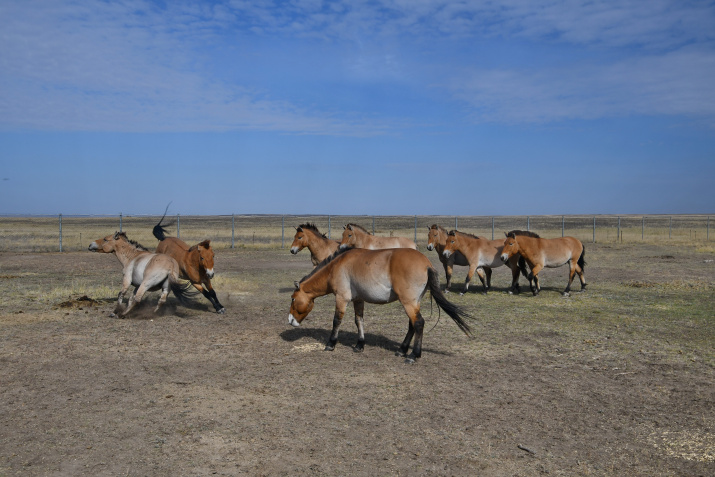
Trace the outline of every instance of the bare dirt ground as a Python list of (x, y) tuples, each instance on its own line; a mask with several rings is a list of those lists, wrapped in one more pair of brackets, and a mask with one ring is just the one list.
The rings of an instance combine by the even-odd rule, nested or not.
[[(227, 312), (218, 316), (203, 298), (192, 308), (179, 307), (172, 296), (160, 316), (151, 314), (158, 295), (150, 294), (136, 316), (123, 320), (110, 317), (122, 270), (114, 256), (88, 253), (0, 254), (0, 282), (5, 295), (0, 301), (0, 475), (173, 475), (511, 475), (715, 475), (715, 323), (713, 251), (672, 246), (587, 244), (588, 292), (560, 298), (566, 279), (566, 268), (543, 272), (541, 296), (507, 296), (508, 270), (494, 270), (495, 290), (485, 297), (477, 280), (471, 293), (447, 296), (474, 315), (474, 340), (467, 337), (425, 297), (422, 310), (427, 322), (422, 359), (410, 366), (394, 354), (406, 331), (406, 316), (399, 305), (366, 305), (366, 346), (363, 354), (352, 352), (357, 335), (352, 318), (345, 319), (336, 351), (322, 351), (332, 323), (333, 297), (323, 297), (301, 328), (290, 328), (287, 319), (292, 283), (312, 269), (307, 250), (294, 257), (285, 250), (217, 250), (215, 285)], [(456, 266), (453, 290), (461, 289), (466, 268)]]

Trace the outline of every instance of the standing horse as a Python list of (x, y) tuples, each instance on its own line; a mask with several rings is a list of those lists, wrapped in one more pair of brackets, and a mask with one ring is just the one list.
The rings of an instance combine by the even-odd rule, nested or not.
[(544, 267), (555, 268), (562, 266), (568, 263), (570, 268), (567, 286), (562, 295), (569, 296), (574, 274), (578, 273), (581, 284), (581, 291), (585, 291), (586, 283), (584, 276), (585, 260), (585, 249), (583, 245), (578, 239), (571, 237), (548, 239), (538, 238), (527, 236), (521, 236), (509, 231), (506, 235), (501, 256), (501, 260), (505, 262), (511, 259), (514, 255), (520, 254), (532, 270), (527, 277), (534, 296), (540, 292), (538, 274)]
[(172, 257), (162, 254), (152, 253), (137, 243), (128, 239), (125, 233), (121, 232), (116, 233), (94, 241), (89, 245), (88, 250), (102, 253), (114, 253), (123, 265), (123, 285), (118, 297), (118, 305), (121, 306), (123, 299), (132, 284), (135, 288), (134, 292), (129, 299), (126, 309), (119, 314), (124, 318), (138, 302), (139, 304), (147, 291), (163, 290), (154, 312), (158, 312), (159, 308), (165, 303), (170, 289), (183, 305), (188, 303), (188, 298), (192, 295), (188, 291), (190, 284), (181, 282), (179, 275), (179, 265)]
[[(297, 327), (313, 308), (315, 298), (333, 293), (336, 301), (332, 332), (324, 350), (333, 351), (337, 342), (338, 331), (349, 301), (353, 302), (358, 333), (358, 340), (354, 349), (358, 352), (363, 351), (365, 340), (362, 320), (365, 302), (379, 304), (389, 303), (399, 300), (409, 318), (408, 332), (397, 353), (411, 363), (421, 356), (424, 320), (420, 313), (420, 302), (428, 288), (437, 303), (455, 322), (464, 333), (470, 336), (470, 328), (463, 318), (471, 318), (459, 308), (448, 301), (440, 289), (438, 273), (424, 255), (414, 250), (401, 248), (382, 250), (350, 249), (340, 250), (317, 267), (308, 275), (301, 280), (291, 298), (291, 305), (288, 320), (290, 324)], [(414, 335), (412, 354), (406, 355)]]
[(461, 252), (457, 251), (448, 257), (443, 254), (447, 239), (448, 231), (437, 224), (428, 227), (428, 240), (427, 249), (431, 251), (436, 250), (440, 261), (444, 266), (446, 277), (446, 283), (445, 292), (449, 292), (454, 265), (465, 266), (469, 266), (469, 261)]
[(361, 248), (375, 250), (393, 248), (407, 248), (417, 250), (416, 243), (409, 239), (401, 237), (378, 237), (368, 233), (366, 229), (356, 224), (351, 223), (344, 226), (344, 230), (340, 244), (340, 248), (343, 249), (351, 247), (356, 248)]
[(174, 258), (179, 264), (182, 278), (187, 280), (212, 303), (217, 313), (223, 314), (226, 310), (220, 303), (210, 281), (214, 276), (214, 253), (210, 245), (210, 240), (205, 240), (190, 247), (184, 242), (178, 238), (166, 236), (166, 228), (161, 225), (165, 215), (153, 229), (153, 235), (160, 241), (155, 252), (166, 254)]
[(321, 234), (316, 226), (310, 223), (306, 223), (298, 226), (290, 250), (291, 254), (298, 254), (303, 248), (307, 247), (311, 254), (311, 259), (313, 266), (317, 266), (321, 262), (337, 251), (340, 242), (328, 239), (325, 234)]
[(519, 289), (518, 281), (520, 272), (519, 261), (520, 256), (516, 255), (506, 262), (501, 261), (501, 256), (503, 244), (502, 240), (488, 240), (474, 235), (453, 230), (448, 233), (443, 255), (448, 258), (457, 252), (461, 252), (465, 257), (470, 267), (465, 282), (465, 287), (462, 295), (468, 290), (471, 279), (476, 271), (484, 287), (483, 293), (486, 294), (491, 287), (491, 281), (492, 269), (505, 264), (512, 270), (512, 281), (509, 291), (511, 293), (518, 293)]

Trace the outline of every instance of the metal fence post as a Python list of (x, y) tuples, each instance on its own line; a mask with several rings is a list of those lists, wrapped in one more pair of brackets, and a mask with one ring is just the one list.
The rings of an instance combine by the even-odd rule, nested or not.
[(285, 216), (283, 214), (282, 218), (281, 237), (281, 248), (285, 248), (284, 229)]
[(565, 227), (565, 219), (563, 215), (562, 217), (562, 238), (564, 237)]
[(372, 234), (375, 235), (375, 217), (373, 214), (372, 219)]
[(494, 240), (494, 217), (492, 216), (491, 220), (491, 224), (492, 240)]
[(644, 240), (644, 228), (645, 220), (645, 216), (643, 216), (642, 219), (642, 240)]
[(332, 238), (331, 237), (331, 217), (329, 214), (328, 219), (328, 239)]
[(670, 216), (669, 225), (669, 239), (673, 238), (672, 237), (672, 216)]
[(708, 215), (707, 222), (706, 240), (709, 241), (709, 232), (710, 218)]
[(62, 214), (59, 214), (59, 251), (61, 252), (63, 251), (62, 240)]
[(180, 214), (177, 214), (177, 238), (180, 238)]
[(123, 215), (120, 211), (119, 218), (119, 232), (122, 232), (122, 221)]
[(458, 218), (459, 217), (455, 216), (455, 230), (458, 230)]
[(596, 224), (596, 218), (594, 215), (593, 222), (593, 238), (592, 243), (595, 243)]
[(414, 220), (414, 240), (416, 244), (417, 242), (417, 215), (415, 215)]
[(621, 232), (621, 219), (619, 215), (618, 217), (617, 236), (617, 238), (616, 242), (620, 241), (618, 240), (622, 241)]
[(530, 229), (530, 218), (531, 217), (527, 216), (527, 231), (531, 230)]
[(231, 247), (232, 249), (235, 248), (235, 214), (232, 214), (232, 224), (231, 243)]

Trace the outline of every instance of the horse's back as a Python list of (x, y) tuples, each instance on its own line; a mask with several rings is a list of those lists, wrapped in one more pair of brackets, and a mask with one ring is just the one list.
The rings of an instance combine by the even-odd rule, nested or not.
[(188, 251), (190, 247), (184, 242), (182, 240), (175, 237), (168, 237), (158, 243), (156, 250), (156, 253), (161, 253), (169, 255), (174, 257), (174, 259), (178, 261), (180, 256), (182, 256)]

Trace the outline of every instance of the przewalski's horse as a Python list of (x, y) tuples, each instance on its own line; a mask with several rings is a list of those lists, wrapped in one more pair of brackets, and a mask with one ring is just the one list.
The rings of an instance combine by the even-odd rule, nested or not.
[[(427, 257), (415, 250), (400, 248), (383, 250), (351, 249), (340, 250), (317, 267), (308, 275), (301, 280), (291, 298), (291, 305), (288, 320), (291, 325), (298, 326), (313, 308), (315, 298), (331, 293), (335, 295), (335, 308), (332, 332), (325, 349), (333, 351), (337, 342), (338, 331), (349, 301), (353, 301), (358, 332), (358, 340), (354, 349), (358, 352), (363, 351), (365, 341), (363, 323), (364, 303), (386, 304), (399, 300), (408, 315), (409, 321), (408, 332), (397, 353), (411, 363), (421, 356), (424, 320), (420, 313), (420, 301), (428, 288), (439, 307), (451, 317), (462, 331), (469, 336), (471, 331), (464, 319), (471, 317), (446, 299), (440, 288), (438, 274)], [(413, 337), (414, 341), (412, 353), (406, 356)]]
[(584, 276), (585, 260), (585, 249), (583, 245), (578, 239), (571, 237), (549, 239), (521, 236), (509, 231), (504, 241), (501, 258), (504, 262), (511, 260), (514, 255), (520, 254), (532, 270), (528, 276), (532, 293), (536, 296), (540, 291), (538, 274), (544, 267), (555, 268), (562, 266), (568, 263), (570, 268), (567, 287), (562, 294), (567, 297), (570, 293), (570, 289), (575, 273), (578, 273), (581, 284), (581, 291), (585, 291), (586, 283)]
[(181, 278), (187, 280), (212, 303), (217, 313), (225, 313), (225, 308), (220, 303), (210, 281), (214, 276), (214, 252), (210, 244), (210, 240), (205, 240), (190, 247), (180, 239), (166, 236), (166, 228), (161, 225), (165, 215), (153, 229), (153, 235), (160, 241), (155, 252), (166, 254), (174, 258), (178, 263), (180, 267)]
[(156, 313), (165, 302), (170, 289), (182, 304), (187, 304), (191, 295), (189, 291), (190, 283), (181, 281), (179, 275), (179, 265), (173, 258), (167, 255), (149, 252), (148, 250), (137, 243), (128, 239), (125, 233), (121, 232), (116, 233), (94, 241), (89, 246), (89, 250), (102, 253), (114, 253), (123, 265), (123, 281), (122, 288), (118, 296), (118, 305), (122, 306), (122, 301), (130, 286), (135, 286), (134, 292), (130, 297), (126, 309), (120, 313), (121, 318), (126, 316), (136, 304), (140, 302), (147, 291), (163, 290), (155, 310)]
[(316, 226), (310, 223), (306, 223), (298, 226), (290, 250), (291, 254), (298, 254), (303, 248), (307, 247), (311, 254), (311, 259), (313, 266), (317, 266), (321, 262), (336, 252), (339, 246), (340, 242), (335, 240), (328, 239), (325, 234), (321, 234)]
[(356, 224), (350, 223), (345, 226), (340, 245), (340, 249), (349, 248), (359, 248), (375, 250), (394, 248), (407, 248), (417, 250), (417, 245), (412, 240), (402, 237), (380, 237), (372, 235), (366, 229)]
[(519, 255), (515, 255), (505, 262), (501, 260), (503, 241), (499, 240), (488, 240), (474, 235), (452, 230), (448, 234), (445, 246), (443, 250), (443, 255), (448, 258), (457, 252), (461, 253), (466, 259), (469, 265), (469, 270), (465, 282), (463, 294), (468, 290), (471, 279), (476, 271), (484, 287), (483, 293), (486, 294), (491, 287), (491, 281), (492, 269), (505, 264), (512, 270), (512, 281), (509, 291), (511, 293), (519, 293), (519, 287), (518, 282), (520, 269), (519, 264)]
[(438, 258), (444, 267), (446, 276), (446, 286), (445, 291), (448, 292), (451, 285), (452, 274), (454, 265), (465, 266), (469, 266), (468, 260), (461, 252), (457, 251), (451, 254), (447, 257), (443, 254), (447, 239), (448, 231), (437, 224), (428, 227), (428, 240), (427, 249), (431, 251), (434, 250), (438, 253)]

